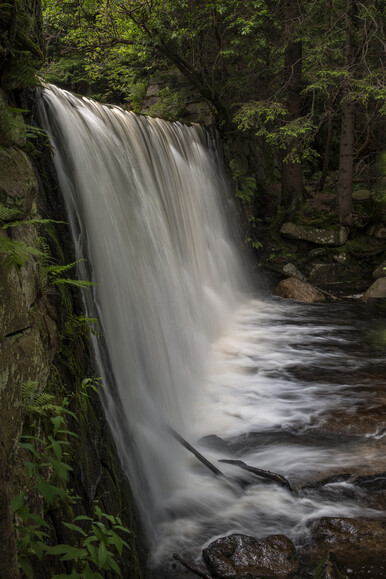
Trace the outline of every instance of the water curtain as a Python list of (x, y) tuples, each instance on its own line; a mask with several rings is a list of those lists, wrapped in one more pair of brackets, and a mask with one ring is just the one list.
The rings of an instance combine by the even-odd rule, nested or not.
[(167, 517), (167, 504), (173, 492), (187, 474), (181, 455), (183, 451), (167, 432), (168, 426), (188, 437), (192, 422), (191, 408), (199, 395), (212, 341), (219, 336), (237, 303), (243, 276), (226, 217), (232, 207), (231, 194), (214, 133), (199, 126), (189, 126), (136, 115), (117, 107), (104, 106), (86, 98), (80, 98), (54, 87), (46, 87), (40, 100), (40, 114), (55, 150), (54, 159), (71, 226), (77, 258), (86, 258), (87, 262), (79, 264), (81, 277), (90, 276), (96, 286), (84, 295), (88, 313), (99, 318), (104, 340), (93, 338), (95, 352), (104, 385), (102, 397), (107, 417), (145, 525), (150, 536), (158, 521)]

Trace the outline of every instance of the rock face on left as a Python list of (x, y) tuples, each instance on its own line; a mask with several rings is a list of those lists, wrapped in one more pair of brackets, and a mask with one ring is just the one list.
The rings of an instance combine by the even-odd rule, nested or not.
[[(27, 128), (19, 110), (32, 108), (33, 102), (27, 103), (29, 89), (17, 70), (38, 68), (42, 61), (41, 42), (42, 33), (40, 0), (20, 0), (0, 6), (0, 513), (0, 577), (18, 578), (17, 541), (10, 510), (10, 499), (22, 493), (30, 511), (44, 518), (51, 528), (49, 540), (52, 544), (72, 542), (71, 534), (62, 524), (62, 520), (70, 522), (77, 515), (93, 516), (95, 500), (104, 513), (120, 517), (124, 526), (132, 530), (126, 538), (130, 548), (118, 562), (123, 577), (141, 579), (143, 554), (139, 546), (141, 538), (129, 485), (123, 474), (97, 395), (92, 391), (84, 398), (79, 391), (82, 379), (94, 374), (87, 341), (76, 336), (71, 346), (68, 329), (69, 322), (82, 318), (81, 301), (73, 289), (66, 293), (69, 298), (65, 304), (59, 291), (51, 286), (47, 277), (45, 257), (50, 238), (58, 254), (65, 254), (63, 264), (74, 261), (67, 226), (62, 225), (49, 237), (36, 222), (46, 219), (65, 220), (63, 205), (54, 180), (50, 148), (28, 142)], [(69, 418), (68, 429), (75, 433), (68, 460), (72, 465), (68, 486), (71, 490), (65, 503), (47, 509), (23, 463), (31, 458), (19, 446), (21, 436), (32, 424), (28, 402), (22, 394), (31, 382), (37, 395), (43, 392), (71, 400), (71, 410), (78, 420)], [(36, 557), (34, 576), (43, 579), (68, 571), (60, 561), (54, 569), (50, 559), (40, 564)], [(35, 417), (40, 438), (45, 438), (44, 420)], [(16, 67), (22, 58), (26, 58), (25, 67)], [(35, 122), (31, 115), (28, 123)]]

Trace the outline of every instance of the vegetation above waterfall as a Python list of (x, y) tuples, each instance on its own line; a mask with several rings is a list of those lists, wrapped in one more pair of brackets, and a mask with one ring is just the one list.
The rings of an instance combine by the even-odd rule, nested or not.
[(44, 0), (47, 42), (47, 77), (81, 92), (86, 91), (96, 94), (103, 100), (125, 102), (137, 110), (151, 72), (175, 66), (211, 105), (223, 135), (231, 135), (235, 131), (246, 131), (251, 139), (256, 138), (276, 165), (264, 176), (270, 181), (281, 168), (282, 192), (281, 204), (288, 209), (298, 209), (304, 201), (304, 175), (313, 177), (318, 191), (323, 191), (329, 171), (336, 171), (337, 204), (340, 222), (353, 225), (352, 177), (374, 174), (379, 146), (383, 144), (381, 117), (385, 112), (383, 3), (376, 0), (364, 3), (354, 0), (312, 2), (305, 0), (296, 2), (263, 0), (199, 2), (188, 0), (160, 0), (153, 2), (114, 0), (92, 0), (88, 2)]

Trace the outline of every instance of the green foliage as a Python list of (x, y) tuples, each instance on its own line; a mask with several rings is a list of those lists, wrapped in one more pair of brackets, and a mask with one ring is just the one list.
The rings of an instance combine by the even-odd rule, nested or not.
[[(101, 576), (97, 570), (107, 571), (113, 575), (122, 575), (115, 559), (117, 555), (121, 556), (124, 548), (130, 547), (120, 534), (131, 534), (119, 517), (104, 513), (95, 501), (93, 509), (93, 517), (83, 515), (76, 517), (72, 523), (62, 523), (66, 528), (73, 532), (75, 545), (65, 544), (49, 545), (51, 530), (50, 526), (44, 518), (30, 511), (25, 501), (26, 495), (23, 491), (11, 500), (11, 509), (15, 519), (15, 526), (18, 536), (18, 559), (20, 568), (29, 579), (34, 578), (33, 563), (35, 558), (46, 564), (50, 556), (60, 556), (60, 560), (70, 562), (73, 567), (71, 573), (58, 575), (53, 577), (93, 578)], [(30, 455), (30, 459), (25, 462), (25, 467), (34, 483), (31, 488), (35, 488), (48, 506), (57, 505), (66, 497), (65, 486), (72, 468), (65, 459), (71, 446), (67, 438), (77, 436), (72, 432), (64, 429), (66, 416), (76, 417), (68, 408), (68, 401), (65, 397), (60, 404), (55, 403), (52, 395), (38, 392), (38, 385), (35, 381), (22, 385), (23, 401), (29, 413), (48, 418), (52, 434), (48, 434), (47, 439), (31, 435), (23, 435), (20, 447)], [(89, 388), (96, 389), (100, 379), (85, 379), (82, 384), (85, 389)], [(76, 503), (80, 498), (71, 496), (71, 502)]]
[(98, 377), (98, 378), (93, 377), (95, 378), (86, 378), (82, 380), (81, 387), (83, 391), (81, 391), (81, 394), (86, 397), (90, 397), (87, 391), (90, 389), (97, 393), (98, 393), (100, 387), (103, 387), (103, 383), (101, 381), (102, 379)]
[(74, 269), (78, 262), (85, 261), (83, 258), (72, 263), (64, 265), (49, 265), (44, 267), (43, 270), (44, 274), (47, 276), (48, 284), (56, 286), (67, 285), (83, 288), (87, 288), (95, 284), (92, 282), (85, 280), (80, 280), (72, 278), (65, 278), (61, 276), (66, 273), (72, 269)]
[[(37, 71), (41, 62), (37, 61), (36, 56), (34, 56), (30, 50), (13, 50), (8, 75), (11, 80), (19, 86), (32, 88), (37, 86), (38, 82), (37, 76)], [(33, 46), (37, 49), (36, 45)]]
[(257, 250), (258, 249), (262, 247), (263, 247), (263, 245), (262, 243), (258, 241), (254, 241), (251, 237), (248, 237), (246, 240), (247, 243), (253, 248)]
[(171, 121), (176, 121), (181, 117), (186, 106), (186, 99), (180, 91), (174, 91), (167, 87), (167, 88), (161, 90), (159, 94), (160, 101), (150, 107), (149, 114), (154, 117), (159, 117)]
[(246, 172), (239, 168), (235, 160), (233, 158), (229, 164), (229, 165), (236, 188), (236, 196), (248, 205), (250, 205), (256, 191), (256, 180), (252, 177), (248, 176)]
[(131, 85), (128, 96), (125, 100), (131, 105), (131, 109), (136, 113), (140, 113), (141, 111), (143, 102), (146, 95), (147, 87), (147, 82), (136, 82)]
[(263, 137), (268, 144), (278, 149), (284, 150), (288, 148), (291, 144), (295, 144), (285, 158), (285, 162), (298, 162), (301, 160), (313, 160), (318, 154), (311, 146), (315, 129), (315, 125), (311, 121), (310, 116), (305, 116), (290, 120), (288, 118), (288, 112), (282, 103), (269, 101), (265, 102), (259, 101), (252, 101), (243, 105), (234, 116), (234, 120), (240, 130), (253, 130), (257, 136)]
[(124, 548), (129, 548), (128, 544), (118, 533), (131, 533), (127, 528), (123, 526), (120, 518), (102, 512), (98, 504), (94, 504), (94, 517), (82, 516), (76, 517), (73, 523), (62, 523), (70, 530), (81, 535), (80, 547), (63, 544), (52, 547), (48, 550), (48, 555), (61, 555), (61, 561), (74, 561), (74, 568), (71, 574), (54, 575), (52, 579), (61, 579), (65, 577), (86, 578), (103, 577), (93, 569), (105, 570), (114, 575), (121, 575), (120, 570), (115, 560), (117, 553), (121, 556)]
[[(15, 268), (19, 269), (24, 266), (30, 257), (34, 257), (43, 263), (50, 259), (50, 254), (47, 245), (42, 244), (42, 238), (38, 238), (35, 245), (30, 245), (22, 241), (15, 240), (5, 236), (0, 238), (0, 259), (7, 269)], [(62, 223), (47, 219), (35, 219), (10, 221), (18, 212), (17, 210), (8, 208), (0, 204), (0, 230), (4, 231), (10, 228), (28, 225), (44, 225), (52, 223)], [(40, 239), (41, 247), (37, 246)]]
[(0, 238), (0, 259), (7, 270), (13, 268), (18, 269), (24, 265), (30, 257), (34, 257), (43, 260), (46, 256), (43, 252), (36, 248), (23, 242), (7, 238)]

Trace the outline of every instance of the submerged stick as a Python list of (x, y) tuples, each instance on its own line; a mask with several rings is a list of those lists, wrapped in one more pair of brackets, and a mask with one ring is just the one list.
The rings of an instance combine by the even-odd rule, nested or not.
[(293, 491), (289, 482), (286, 478), (279, 474), (268, 471), (263, 470), (249, 465), (240, 460), (224, 459), (220, 459), (219, 462), (231, 464), (236, 466), (244, 470), (251, 472), (256, 475), (276, 482), (282, 486), (288, 488), (292, 494)]
[(177, 560), (188, 569), (200, 577), (204, 579), (211, 579), (213, 578), (205, 573), (205, 572), (198, 568), (194, 566), (190, 562), (185, 560), (177, 554), (173, 552), (173, 557)]
[(224, 478), (227, 478), (220, 470), (207, 459), (189, 443), (173, 429), (170, 427), (168, 427), (168, 430), (177, 441), (188, 450), (203, 464), (217, 476), (220, 476)]

